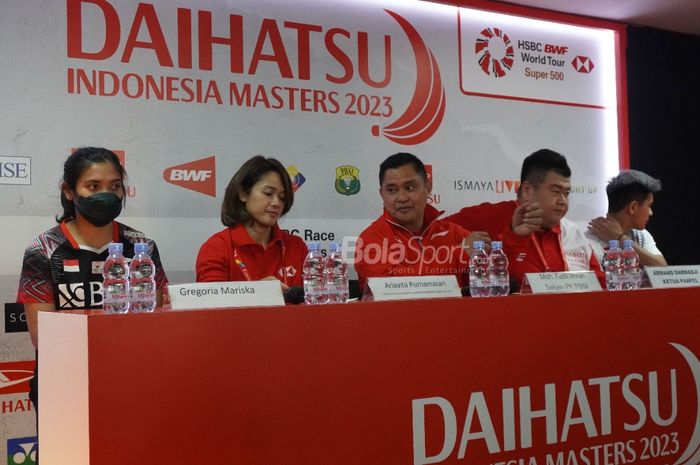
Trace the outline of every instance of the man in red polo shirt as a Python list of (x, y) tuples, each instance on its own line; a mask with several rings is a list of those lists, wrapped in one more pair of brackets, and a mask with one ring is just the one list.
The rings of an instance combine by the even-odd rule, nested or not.
[(535, 272), (576, 271), (592, 270), (603, 283), (604, 277), (601, 268), (582, 230), (572, 222), (564, 218), (568, 210), (571, 187), (571, 171), (564, 156), (549, 149), (541, 149), (526, 157), (522, 165), (520, 186), (517, 200), (494, 203), (485, 203), (465, 208), (445, 219), (470, 230), (482, 231), (492, 237), (501, 239), (509, 261), (509, 270), (511, 278), (521, 283), (525, 273)]
[(381, 164), (379, 173), (380, 191), (384, 206), (384, 214), (362, 232), (357, 241), (355, 252), (355, 268), (358, 274), (360, 289), (364, 288), (367, 278), (372, 277), (420, 276), (433, 275), (455, 275), (461, 287), (467, 285), (469, 251), (472, 242), (483, 238), (478, 234), (472, 234), (457, 225), (438, 219), (442, 213), (427, 203), (433, 184), (428, 180), (424, 164), (414, 155), (407, 153), (398, 153), (389, 157)]

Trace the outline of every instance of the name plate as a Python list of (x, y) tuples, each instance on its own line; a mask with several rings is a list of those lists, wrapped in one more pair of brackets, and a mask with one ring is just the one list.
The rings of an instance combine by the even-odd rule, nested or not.
[(367, 285), (372, 293), (372, 297), (376, 301), (399, 300), (451, 297), (461, 297), (461, 290), (454, 275), (443, 275), (441, 276), (408, 276), (398, 277), (368, 278)]
[(649, 280), (651, 287), (656, 289), (667, 288), (675, 288), (700, 286), (700, 265), (685, 265), (683, 266), (653, 267), (646, 267), (645, 271)]
[(202, 283), (195, 283), (175, 285), (169, 285), (168, 290), (173, 310), (227, 308), (265, 306), (281, 306), (285, 305), (280, 283), (276, 280), (258, 281), (216, 282)]
[(523, 291), (529, 286), (533, 294), (548, 293), (570, 293), (579, 292), (602, 291), (599, 281), (593, 271), (578, 271), (574, 272), (558, 272), (536, 273), (526, 273), (523, 285)]

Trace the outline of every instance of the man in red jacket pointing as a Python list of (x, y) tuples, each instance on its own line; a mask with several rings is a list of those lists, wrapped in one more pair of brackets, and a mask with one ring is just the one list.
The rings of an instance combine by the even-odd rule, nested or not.
[(484, 231), (492, 238), (502, 240), (504, 250), (508, 256), (510, 277), (520, 283), (526, 273), (594, 270), (599, 281), (604, 284), (604, 275), (587, 239), (575, 223), (565, 218), (569, 205), (569, 194), (571, 190), (571, 170), (564, 156), (552, 150), (540, 149), (527, 156), (522, 164), (520, 185), (517, 200), (481, 204), (464, 208), (445, 219), (465, 228)]
[(433, 185), (427, 176), (424, 164), (414, 154), (398, 153), (389, 157), (380, 165), (379, 180), (384, 209), (383, 214), (359, 235), (355, 251), (355, 268), (358, 274), (360, 289), (364, 288), (367, 278), (372, 277), (420, 276), (435, 275), (455, 275), (461, 287), (467, 285), (469, 252), (473, 241), (483, 239), (480, 233), (471, 234), (460, 226), (439, 219), (442, 212), (429, 205), (428, 200)]

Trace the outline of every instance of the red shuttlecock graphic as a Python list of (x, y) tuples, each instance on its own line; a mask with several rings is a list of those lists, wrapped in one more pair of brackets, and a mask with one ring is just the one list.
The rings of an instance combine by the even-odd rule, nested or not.
[[(445, 110), (445, 93), (442, 85), (439, 67), (433, 54), (428, 48), (415, 28), (403, 17), (389, 10), (384, 10), (389, 14), (399, 23), (410, 41), (416, 61), (416, 81), (414, 93), (405, 111), (393, 122), (380, 129), (381, 133), (388, 139), (401, 145), (416, 145), (429, 139), (437, 130), (442, 122)], [(374, 136), (379, 136), (380, 128), (377, 124), (370, 129)]]

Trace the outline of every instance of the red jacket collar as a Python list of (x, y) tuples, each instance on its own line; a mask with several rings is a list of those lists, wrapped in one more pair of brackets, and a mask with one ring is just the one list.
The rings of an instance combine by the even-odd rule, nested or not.
[[(424, 216), (423, 223), (420, 234), (424, 233), (432, 223), (440, 217), (444, 212), (444, 210), (438, 210), (431, 205), (427, 204), (424, 211)], [(388, 211), (384, 207), (383, 214), (383, 218), (390, 223), (397, 226), (407, 230), (408, 232), (408, 229), (400, 225)]]
[[(229, 228), (230, 235), (231, 239), (235, 246), (252, 245), (259, 245), (256, 241), (251, 238), (244, 225), (239, 224)], [(272, 237), (270, 243), (271, 244), (282, 241), (282, 231), (276, 223), (272, 229)]]

